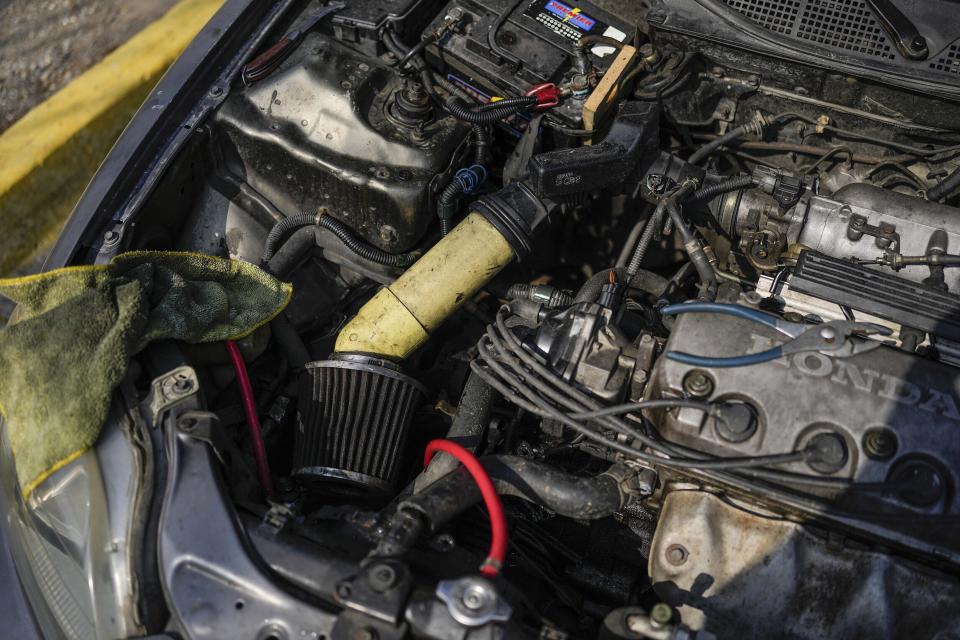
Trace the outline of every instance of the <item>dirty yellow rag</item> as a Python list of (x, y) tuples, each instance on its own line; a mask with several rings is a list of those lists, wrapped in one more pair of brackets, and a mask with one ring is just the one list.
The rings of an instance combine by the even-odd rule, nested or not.
[(31, 276), (0, 280), (0, 293), (20, 304), (14, 322), (0, 331), (0, 404), (14, 456), (17, 476), (24, 496), (55, 471), (94, 445), (109, 410), (112, 392), (125, 376), (131, 358), (153, 340), (168, 338), (197, 343), (241, 339), (267, 323), (285, 307), (291, 296), (291, 285), (282, 283), (252, 264), (199, 254), (166, 252), (133, 252), (119, 255), (108, 265), (70, 267)]

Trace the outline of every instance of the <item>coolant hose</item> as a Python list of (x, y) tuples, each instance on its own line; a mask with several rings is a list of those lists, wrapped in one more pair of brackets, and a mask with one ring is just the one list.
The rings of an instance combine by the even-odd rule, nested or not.
[(469, 215), (390, 285), (382, 289), (368, 301), (338, 335), (335, 348), (336, 352), (357, 352), (400, 360), (408, 356), (461, 305), (472, 298), (481, 287), (515, 258), (515, 250), (504, 234), (481, 214), (474, 212)]
[[(455, 442), (471, 451), (476, 451), (493, 413), (494, 400), (498, 396), (491, 386), (479, 376), (471, 371), (465, 385), (451, 426), (444, 439)], [(457, 468), (457, 460), (449, 455), (441, 453), (435, 456), (430, 463), (414, 481), (411, 489), (416, 493)]]
[(937, 202), (948, 196), (960, 186), (960, 168), (957, 168), (938, 184), (927, 191), (927, 199), (933, 202)]
[[(514, 496), (546, 508), (561, 516), (584, 520), (605, 518), (627, 505), (628, 497), (622, 489), (623, 482), (633, 472), (621, 465), (615, 465), (599, 476), (585, 477), (571, 474), (545, 463), (511, 455), (481, 456), (480, 461), (501, 496)], [(399, 504), (399, 510), (412, 510), (422, 514), (433, 530), (444, 525), (458, 515), (481, 500), (481, 496), (471, 477), (465, 470), (458, 468), (444, 476), (418, 493), (409, 496)]]

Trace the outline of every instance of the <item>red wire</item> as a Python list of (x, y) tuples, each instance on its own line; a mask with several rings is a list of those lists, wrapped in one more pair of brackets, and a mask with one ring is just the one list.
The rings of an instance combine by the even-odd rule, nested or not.
[(268, 498), (273, 496), (273, 487), (264, 443), (252, 388), (243, 357), (236, 342), (229, 339), (226, 343), (232, 361), (240, 388), (250, 434), (253, 445), (253, 450), (260, 484), (264, 493)]
[(441, 451), (448, 453), (461, 462), (471, 475), (479, 488), (489, 515), (492, 534), (490, 548), (486, 559), (480, 569), (481, 573), (490, 577), (497, 576), (505, 560), (508, 538), (508, 530), (501, 500), (487, 472), (476, 457), (469, 451), (460, 445), (446, 439), (436, 439), (429, 442), (426, 448), (424, 458), (424, 466), (427, 466), (435, 453)]

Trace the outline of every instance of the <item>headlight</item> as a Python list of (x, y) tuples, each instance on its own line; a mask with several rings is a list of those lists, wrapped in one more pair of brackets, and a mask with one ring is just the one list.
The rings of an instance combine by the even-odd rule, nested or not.
[(0, 483), (7, 509), (5, 520), (17, 571), (45, 637), (79, 639), (125, 637), (144, 634), (136, 619), (137, 609), (134, 599), (134, 580), (131, 566), (130, 517), (136, 494), (134, 464), (131, 447), (119, 425), (111, 420), (106, 426), (96, 447), (56, 472), (34, 490), (26, 502), (22, 497), (13, 468), (13, 459), (5, 430), (0, 422)]

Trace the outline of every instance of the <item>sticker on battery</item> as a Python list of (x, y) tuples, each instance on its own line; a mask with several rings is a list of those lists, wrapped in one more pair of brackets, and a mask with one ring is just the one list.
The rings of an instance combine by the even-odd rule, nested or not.
[(593, 17), (577, 5), (570, 5), (558, 0), (533, 0), (524, 13), (554, 33), (570, 40), (577, 41), (584, 35), (592, 31), (601, 32), (606, 25)]

